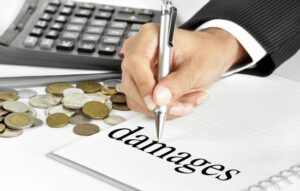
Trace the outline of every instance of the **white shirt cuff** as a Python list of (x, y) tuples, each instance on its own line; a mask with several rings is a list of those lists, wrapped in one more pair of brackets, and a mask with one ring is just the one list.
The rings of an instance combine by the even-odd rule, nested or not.
[(222, 19), (214, 19), (216, 20), (212, 20), (208, 21), (200, 26), (197, 30), (201, 30), (214, 27), (220, 28), (227, 31), (237, 39), (247, 52), (251, 58), (251, 63), (249, 63), (241, 67), (231, 70), (227, 71), (226, 73), (221, 76), (225, 77), (244, 70), (246, 69), (255, 67), (256, 63), (264, 57), (267, 53), (266, 51), (253, 36), (242, 27), (235, 23), (234, 22)]

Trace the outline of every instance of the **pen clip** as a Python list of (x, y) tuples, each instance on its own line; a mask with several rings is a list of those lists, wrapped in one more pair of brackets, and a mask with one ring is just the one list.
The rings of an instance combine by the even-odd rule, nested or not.
[(170, 10), (170, 16), (169, 31), (169, 36), (168, 43), (170, 47), (173, 47), (173, 39), (175, 26), (177, 14), (177, 10), (176, 7), (171, 7)]

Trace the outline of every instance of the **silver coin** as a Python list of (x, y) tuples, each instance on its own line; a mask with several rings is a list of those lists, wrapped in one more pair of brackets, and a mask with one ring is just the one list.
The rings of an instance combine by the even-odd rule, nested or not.
[(30, 127), (39, 127), (43, 125), (43, 121), (40, 119), (36, 118), (32, 126)]
[(101, 93), (90, 93), (85, 95), (90, 98), (91, 98), (92, 101), (96, 101), (98, 102), (105, 103), (108, 98), (109, 100), (109, 97)]
[[(12, 113), (8, 115), (4, 118), (4, 120), (5, 124), (10, 128), (16, 130), (20, 130), (28, 128), (32, 126), (35, 120), (30, 114), (26, 113)], [(22, 115), (21, 117), (19, 116)]]
[(81, 93), (82, 94), (85, 92), (81, 89), (77, 88), (68, 88), (63, 91), (63, 96), (65, 96), (76, 93)]
[(76, 113), (73, 111), (71, 111), (67, 109), (62, 105), (59, 105), (52, 107), (45, 110), (45, 114), (46, 116), (56, 113), (63, 113), (70, 117), (74, 115)]
[(106, 80), (100, 83), (105, 87), (108, 88), (114, 88), (118, 85), (117, 84), (121, 83), (121, 80), (119, 79), (108, 79), (110, 80)]
[(91, 119), (87, 117), (82, 114), (77, 114), (73, 116), (69, 119), (69, 122), (74, 125), (88, 123), (92, 120)]
[(35, 118), (37, 117), (37, 112), (33, 107), (29, 106), (29, 110), (26, 112)]
[(0, 121), (1, 123), (4, 119), (4, 117), (0, 117)]
[(113, 125), (111, 126), (117, 125), (127, 120), (124, 118), (124, 117), (116, 115), (111, 115), (109, 116), (103, 120), (104, 122), (105, 123), (109, 125)]
[(18, 96), (21, 98), (29, 98), (34, 96), (38, 93), (36, 91), (29, 89), (21, 89), (19, 90), (18, 91)]
[(63, 105), (68, 108), (74, 109), (78, 109), (82, 108), (84, 104), (90, 101), (92, 101), (92, 98), (86, 95), (87, 94), (76, 93), (72, 93), (74, 94), (70, 94), (64, 97), (62, 101)]
[(7, 128), (6, 128), (4, 132), (2, 133), (0, 133), (0, 137), (5, 138), (11, 138), (19, 136), (23, 133), (23, 130), (15, 130)]
[(121, 83), (117, 84), (115, 88), (117, 92), (122, 93), (123, 93), (121, 89)]
[(4, 110), (0, 108), (0, 117), (7, 115), (7, 114), (11, 112)]
[(29, 110), (29, 106), (28, 106), (25, 104), (19, 101), (5, 101), (2, 106), (5, 110), (13, 112), (27, 112)]
[(47, 95), (39, 95), (31, 97), (29, 101), (30, 105), (37, 108), (41, 108), (43, 109), (47, 108), (52, 107), (59, 104), (61, 100), (61, 98), (56, 96), (54, 96), (50, 94), (45, 94)]
[(105, 103), (105, 104), (111, 112), (112, 109), (112, 102), (109, 100), (108, 99)]

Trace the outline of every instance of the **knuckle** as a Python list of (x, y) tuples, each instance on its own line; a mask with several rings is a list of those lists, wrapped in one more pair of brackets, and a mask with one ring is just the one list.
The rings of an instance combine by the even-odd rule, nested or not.
[(156, 29), (160, 26), (158, 24), (152, 23), (147, 23), (145, 24), (140, 28), (140, 32), (147, 32), (145, 31), (149, 32), (148, 31), (158, 30)]

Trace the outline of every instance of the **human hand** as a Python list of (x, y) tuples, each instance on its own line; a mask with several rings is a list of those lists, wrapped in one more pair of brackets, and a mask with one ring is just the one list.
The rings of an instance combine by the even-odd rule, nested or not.
[(156, 78), (158, 67), (159, 24), (146, 24), (140, 30), (137, 35), (125, 41), (121, 53), (124, 58), (122, 64), (122, 82), (121, 87), (127, 98), (127, 103), (132, 110), (143, 113), (149, 116), (153, 116), (153, 111), (157, 105), (168, 105), (169, 113), (169, 118), (173, 118), (185, 115), (191, 112), (195, 106), (204, 102), (208, 97), (206, 90), (213, 85), (214, 82), (235, 63), (239, 63), (248, 57), (247, 53), (235, 38), (230, 34), (222, 29), (212, 28), (199, 32), (176, 29), (174, 33), (173, 47), (172, 51), (173, 61), (171, 68), (171, 73), (157, 83)]

